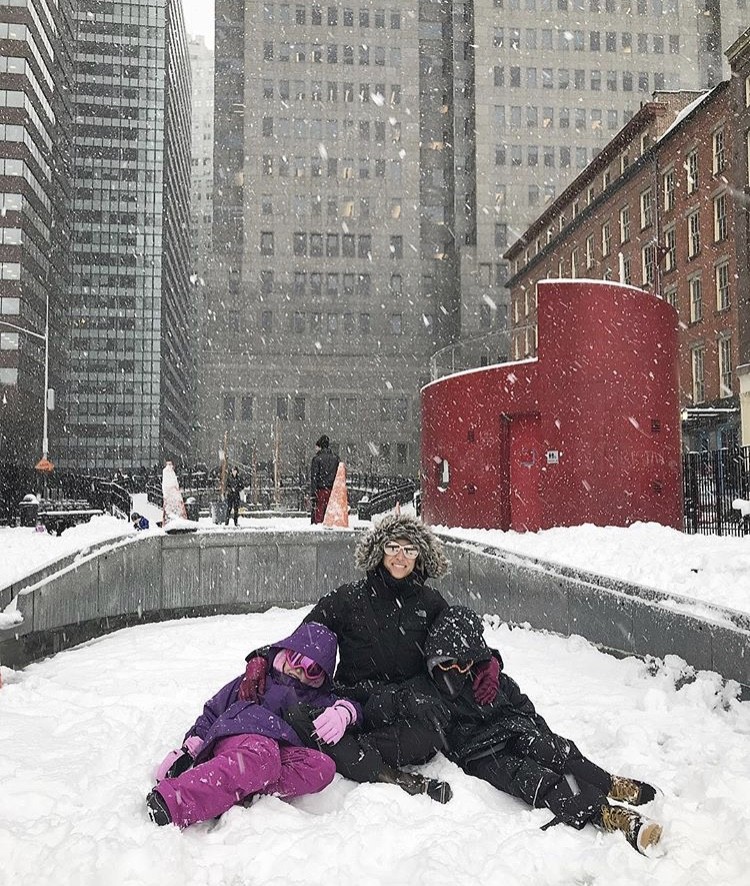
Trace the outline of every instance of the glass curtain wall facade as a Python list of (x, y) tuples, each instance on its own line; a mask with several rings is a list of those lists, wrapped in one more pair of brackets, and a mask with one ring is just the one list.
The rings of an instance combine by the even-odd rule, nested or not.
[(59, 449), (59, 410), (64, 357), (62, 313), (70, 272), (67, 216), (70, 198), (72, 35), (72, 8), (68, 0), (53, 3), (42, 0), (15, 0), (0, 5), (0, 322), (0, 429), (0, 464), (33, 465), (41, 456), (44, 414), (45, 321), (49, 305), (49, 348), (50, 386), (58, 393), (58, 409), (49, 413), (50, 458), (56, 463)]
[(189, 70), (180, 0), (136, 0), (114, 3), (79, 0), (75, 62), (75, 184), (73, 208), (73, 284), (68, 309), (70, 364), (67, 465), (87, 469), (150, 467), (166, 458), (184, 459), (189, 449), (193, 376), (188, 337), (193, 322), (189, 284), (189, 165), (190, 139)]

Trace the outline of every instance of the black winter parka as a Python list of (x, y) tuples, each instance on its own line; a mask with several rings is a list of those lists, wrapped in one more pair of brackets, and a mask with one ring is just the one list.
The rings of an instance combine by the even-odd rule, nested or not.
[(424, 670), (424, 649), (429, 628), (438, 616), (448, 605), (439, 592), (424, 583), (421, 577), (414, 572), (403, 580), (393, 580), (381, 565), (359, 581), (341, 586), (320, 599), (304, 621), (322, 623), (334, 632), (338, 638), (340, 659), (335, 678), (347, 696), (364, 703), (375, 688), (388, 684), (397, 684), (414, 677)]
[[(487, 647), (481, 633), (481, 623), (476, 615), (474, 623), (442, 617), (426, 643), (426, 660), (419, 674), (401, 686), (381, 687), (365, 704), (365, 719), (374, 729), (396, 720), (404, 706), (403, 693), (413, 693), (415, 697), (430, 697), (444, 709), (445, 755), (460, 765), (491, 753), (500, 751), (519, 734), (551, 735), (551, 731), (543, 717), (536, 712), (533, 704), (510, 676), (501, 671), (497, 696), (492, 704), (480, 705), (474, 700), (472, 684), (475, 675), (473, 667), (468, 674), (460, 693), (453, 699), (427, 671), (427, 663), (448, 660), (482, 662), (492, 653), (502, 663), (501, 655)], [(435, 663), (434, 672), (439, 678), (440, 672)]]

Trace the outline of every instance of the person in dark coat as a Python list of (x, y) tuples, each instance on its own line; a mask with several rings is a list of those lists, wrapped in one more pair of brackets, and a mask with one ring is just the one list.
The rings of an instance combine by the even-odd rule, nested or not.
[(233, 512), (234, 525), (238, 526), (238, 514), (240, 502), (240, 493), (244, 486), (244, 482), (238, 470), (237, 466), (233, 466), (226, 482), (226, 498), (227, 504), (225, 525), (229, 524), (230, 516)]
[(328, 436), (323, 434), (316, 443), (316, 453), (311, 460), (311, 491), (312, 509), (311, 520), (313, 524), (322, 523), (335, 479), (339, 463), (339, 459), (329, 447), (330, 443)]
[(536, 808), (549, 808), (556, 816), (547, 826), (561, 821), (580, 829), (589, 821), (608, 831), (622, 831), (632, 846), (642, 853), (661, 838), (661, 826), (622, 806), (613, 806), (610, 799), (638, 807), (655, 799), (656, 789), (642, 781), (612, 775), (584, 756), (573, 742), (554, 733), (513, 679), (503, 671), (495, 701), (484, 706), (476, 704), (470, 684), (474, 670), (493, 654), (484, 641), (480, 616), (468, 608), (456, 606), (444, 609), (430, 630), (425, 647), (425, 670), (406, 685), (385, 688), (369, 699), (365, 707), (365, 722), (382, 726), (398, 721), (405, 697), (422, 697), (432, 692), (444, 707), (444, 753), (467, 773), (480, 778)]
[[(448, 603), (426, 580), (443, 576), (449, 567), (440, 540), (420, 521), (405, 515), (388, 515), (358, 542), (355, 554), (356, 563), (367, 575), (354, 583), (343, 585), (322, 598), (305, 619), (326, 624), (338, 637), (340, 658), (335, 678), (341, 693), (364, 704), (381, 688), (407, 681), (424, 671), (423, 649), (430, 627)], [(425, 793), (442, 803), (451, 798), (450, 787), (445, 783), (399, 770), (404, 765), (425, 763), (442, 747), (441, 722), (444, 712), (431, 687), (428, 695), (408, 695), (393, 722), (375, 727), (365, 721), (361, 733), (349, 734), (334, 748), (325, 748), (335, 761), (339, 773), (358, 782), (391, 782), (410, 793)], [(494, 699), (501, 663), (493, 655), (477, 669), (472, 692), (480, 705)], [(300, 706), (285, 715), (306, 743), (315, 745), (310, 722), (314, 712)], [(263, 659), (251, 653), (248, 657), (245, 692), (251, 693), (262, 678)]]
[(239, 692), (242, 675), (231, 681), (206, 703), (202, 714), (186, 734), (181, 748), (169, 753), (157, 770), (155, 787), (146, 798), (150, 817), (159, 825), (174, 824), (183, 827), (215, 817), (250, 796), (261, 793), (290, 798), (320, 791), (332, 781), (336, 766), (326, 753), (305, 747), (295, 731), (282, 717), (289, 708), (304, 702), (318, 711), (312, 725), (317, 736), (330, 747), (340, 740), (346, 729), (362, 720), (360, 705), (334, 694), (331, 676), (335, 667), (337, 644), (335, 635), (323, 625), (312, 622), (303, 624), (289, 637), (270, 647), (267, 654), (268, 679), (261, 697), (255, 702), (240, 699)]

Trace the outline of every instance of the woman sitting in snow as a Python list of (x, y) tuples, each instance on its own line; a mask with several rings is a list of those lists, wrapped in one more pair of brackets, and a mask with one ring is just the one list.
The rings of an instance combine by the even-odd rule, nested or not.
[(432, 692), (445, 708), (444, 753), (470, 775), (474, 775), (536, 808), (549, 808), (556, 816), (544, 828), (562, 821), (580, 830), (589, 821), (608, 832), (623, 831), (630, 845), (643, 854), (660, 839), (662, 827), (622, 805), (611, 805), (610, 800), (636, 807), (654, 800), (656, 792), (652, 785), (608, 773), (581, 754), (574, 743), (554, 733), (513, 679), (502, 671), (498, 694), (490, 704), (478, 705), (471, 688), (474, 670), (493, 654), (484, 641), (480, 616), (467, 608), (456, 606), (445, 609), (433, 624), (425, 645), (426, 672), (401, 686), (393, 686), (372, 696), (364, 708), (365, 720), (371, 728), (397, 721), (405, 704), (404, 694), (423, 697)]
[(182, 827), (213, 818), (254, 794), (271, 794), (286, 799), (320, 791), (332, 781), (335, 771), (334, 761), (321, 751), (305, 747), (282, 715), (291, 707), (305, 702), (318, 712), (314, 721), (316, 734), (322, 742), (332, 745), (339, 741), (348, 727), (361, 720), (361, 706), (333, 694), (331, 680), (337, 653), (337, 638), (327, 627), (316, 623), (305, 623), (289, 637), (270, 647), (268, 654), (268, 675), (263, 694), (256, 703), (238, 698), (242, 675), (229, 683), (205, 704), (203, 712), (186, 735), (181, 748), (170, 752), (156, 771), (157, 786), (147, 796), (148, 814), (157, 825), (175, 824)]

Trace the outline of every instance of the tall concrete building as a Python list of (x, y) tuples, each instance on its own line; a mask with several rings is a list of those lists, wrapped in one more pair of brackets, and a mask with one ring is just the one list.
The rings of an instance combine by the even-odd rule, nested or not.
[(411, 472), (418, 462), (419, 388), (428, 378), (429, 354), (458, 335), (459, 295), (455, 231), (452, 72), (453, 25), (450, 5), (425, 2), (411, 8), (360, 3), (356, 8), (331, 4), (243, 3), (236, 0), (218, 0), (216, 11), (216, 77), (214, 235), (215, 272), (212, 283), (204, 371), (209, 395), (202, 404), (201, 449), (211, 459), (227, 430), (231, 457), (249, 463), (254, 450), (263, 462), (278, 448), (284, 475), (306, 471), (315, 439), (325, 431), (351, 467), (384, 473)]
[(419, 429), (418, 389), (432, 366), (434, 374), (506, 358), (507, 303), (505, 249), (658, 89), (695, 89), (721, 80), (722, 46), (737, 36), (746, 0), (696, 5), (694, 0), (474, 0), (383, 5), (379, 0), (245, 4), (237, 0), (217, 0), (214, 231), (215, 272), (210, 292), (205, 377), (207, 395), (201, 404), (200, 450), (210, 459), (226, 430), (235, 459), (248, 461), (253, 450), (266, 459), (280, 440), (283, 465), (302, 468), (320, 431), (327, 431), (351, 467), (390, 473), (415, 471)]
[(204, 276), (211, 250), (213, 215), (214, 65), (214, 51), (206, 45), (204, 36), (189, 38), (188, 45), (191, 74), (192, 139), (191, 160), (191, 259), (193, 271)]
[[(49, 356), (49, 387), (59, 392), (64, 360), (62, 310), (70, 273), (67, 213), (70, 199), (71, 91), (72, 61), (71, 57), (73, 13), (69, 0), (48, 4), (30, 0), (23, 4), (0, 4), (0, 463), (33, 465), (42, 454), (45, 407), (45, 358)], [(59, 409), (49, 413), (49, 455), (56, 463), (59, 450)], [(49, 334), (45, 342), (48, 316)]]
[(190, 335), (196, 324), (189, 278), (190, 144), (190, 75), (181, 0), (130, 0), (102, 5), (98, 0), (80, 0), (77, 6), (74, 103), (75, 121), (74, 160), (75, 184), (72, 221), (73, 279), (67, 314), (70, 353), (67, 420), (68, 444), (65, 466), (105, 470), (153, 465), (168, 457), (178, 461), (189, 456), (194, 378)]

